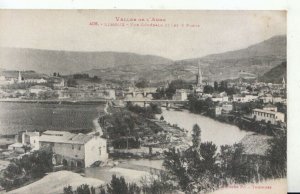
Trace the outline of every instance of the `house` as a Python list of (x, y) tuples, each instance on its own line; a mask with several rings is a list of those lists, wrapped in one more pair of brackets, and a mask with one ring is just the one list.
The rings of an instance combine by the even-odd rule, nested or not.
[(98, 134), (90, 135), (83, 134), (79, 133), (80, 134), (74, 134), (69, 132), (61, 131), (55, 131), (47, 130), (40, 136), (39, 143), (40, 148), (46, 148), (51, 149), (54, 154), (53, 161), (54, 165), (61, 165), (73, 167), (88, 167), (97, 161), (106, 161), (108, 158), (107, 148), (107, 144), (106, 139), (101, 138)]
[(15, 81), (13, 78), (4, 76), (5, 75), (0, 75), (0, 85), (6, 85), (13, 84)]
[(8, 150), (10, 150), (14, 151), (18, 153), (25, 153), (26, 152), (25, 147), (22, 143), (17, 142), (17, 143), (12, 144), (8, 146)]
[(222, 112), (225, 113), (230, 113), (233, 109), (233, 105), (230, 103), (223, 103), (222, 106)]
[(263, 103), (273, 103), (273, 96), (270, 94), (266, 94), (264, 95), (259, 97), (260, 101), (261, 99)]
[(218, 116), (222, 114), (222, 107), (218, 106), (216, 106), (215, 109), (215, 116)]
[(273, 101), (274, 105), (276, 103), (283, 103), (287, 100), (283, 98), (278, 96), (273, 96)]
[(263, 107), (263, 110), (272, 111), (277, 112), (277, 107), (271, 104), (267, 104), (267, 105)]
[(281, 122), (285, 122), (285, 117), (284, 113), (271, 111), (267, 110), (259, 109), (253, 109), (252, 112), (251, 116), (257, 121), (261, 121), (263, 120), (268, 123), (269, 121), (272, 124), (277, 124)]
[(65, 79), (60, 77), (51, 77), (53, 78), (49, 78), (49, 82), (53, 85), (54, 88), (62, 88), (66, 86)]
[(30, 149), (37, 150), (39, 149), (39, 141), (40, 133), (38, 132), (29, 132), (25, 131), (27, 132), (22, 133), (22, 144), (28, 146), (32, 148)]
[(187, 100), (187, 95), (188, 97), (186, 90), (182, 89), (176, 89), (176, 91), (173, 97), (173, 101), (174, 100), (184, 101)]
[(98, 98), (105, 99), (116, 99), (115, 90), (111, 89), (102, 89), (98, 90), (94, 89), (87, 89), (73, 88), (69, 87), (62, 90), (58, 90), (57, 92), (58, 92), (59, 99), (76, 98), (74, 99), (86, 98), (90, 98), (94, 99)]
[(52, 89), (46, 86), (38, 85), (36, 85), (29, 88), (29, 90), (30, 93), (38, 94), (42, 92), (51, 91)]

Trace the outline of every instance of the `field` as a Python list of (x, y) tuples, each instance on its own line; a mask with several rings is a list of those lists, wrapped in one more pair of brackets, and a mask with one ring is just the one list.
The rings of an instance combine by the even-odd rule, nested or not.
[(27, 130), (30, 131), (42, 131), (51, 129), (52, 130), (81, 131), (90, 130), (94, 128), (93, 121), (103, 110), (104, 104), (52, 104), (30, 103), (14, 103), (0, 102), (0, 135), (10, 135), (18, 133), (18, 132)]

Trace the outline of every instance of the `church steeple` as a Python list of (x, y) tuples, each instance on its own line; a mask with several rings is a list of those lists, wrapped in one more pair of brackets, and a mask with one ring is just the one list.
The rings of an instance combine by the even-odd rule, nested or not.
[(201, 86), (203, 81), (203, 79), (202, 74), (200, 66), (200, 62), (198, 62), (198, 74), (196, 76), (196, 84), (197, 86)]
[(282, 83), (284, 89), (286, 85), (285, 79), (283, 76)]
[(21, 73), (19, 70), (18, 81), (20, 84), (22, 82), (22, 78)]

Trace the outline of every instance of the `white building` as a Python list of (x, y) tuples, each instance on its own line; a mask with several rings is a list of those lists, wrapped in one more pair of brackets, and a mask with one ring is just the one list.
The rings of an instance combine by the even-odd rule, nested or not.
[(88, 167), (97, 161), (106, 161), (108, 158), (107, 148), (107, 144), (106, 139), (101, 138), (98, 134), (91, 135), (87, 135), (79, 133), (80, 134), (75, 134), (63, 131), (45, 131), (41, 136), (39, 140), (40, 148), (47, 148), (51, 149), (54, 154), (53, 162), (58, 165), (61, 164), (66, 166), (77, 167)]
[(38, 150), (39, 148), (39, 139), (40, 135), (39, 132), (29, 132), (25, 131), (27, 132), (22, 133), (22, 144), (27, 146), (31, 147), (32, 150)]
[(225, 113), (230, 113), (233, 109), (233, 105), (230, 103), (223, 103), (222, 106), (222, 112)]
[(268, 123), (269, 121), (272, 124), (277, 124), (279, 122), (285, 122), (285, 117), (284, 113), (271, 111), (267, 110), (259, 109), (253, 109), (252, 114), (252, 118), (253, 118), (257, 121), (261, 121), (263, 120)]
[(263, 107), (263, 110), (272, 111), (277, 112), (277, 107), (271, 104), (267, 104), (267, 105)]
[(51, 91), (52, 89), (46, 86), (36, 85), (31, 87), (30, 86), (29, 91), (30, 93), (39, 94), (41, 92)]
[(186, 90), (182, 89), (177, 89), (173, 97), (173, 101), (174, 100), (184, 101), (188, 99), (188, 96)]
[(20, 71), (19, 70), (18, 78), (17, 82), (20, 83), (39, 83), (37, 84), (43, 83), (47, 83), (47, 80), (43, 78), (37, 77), (39, 78), (28, 78), (24, 79), (22, 76)]
[(256, 101), (258, 98), (258, 96), (252, 95), (248, 94), (250, 95), (233, 95), (233, 101), (236, 102), (245, 102), (243, 103), (247, 102)]

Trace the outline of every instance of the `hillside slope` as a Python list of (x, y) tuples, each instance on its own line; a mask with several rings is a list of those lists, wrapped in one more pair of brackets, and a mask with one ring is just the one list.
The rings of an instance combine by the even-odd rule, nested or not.
[(286, 81), (287, 79), (287, 66), (286, 62), (284, 62), (279, 65), (273, 68), (269, 71), (264, 74), (264, 75), (260, 77), (260, 81), (266, 82), (277, 83), (282, 83), (283, 77)]
[(210, 55), (200, 58), (191, 59), (179, 61), (176, 62), (176, 65), (179, 66), (192, 69), (196, 69), (198, 63), (200, 63), (203, 71), (206, 76), (213, 80), (234, 79), (239, 77), (239, 72), (246, 72), (255, 74), (260, 76), (267, 72), (271, 69), (285, 61), (286, 61), (286, 36), (276, 36), (257, 44), (253, 45), (246, 48), (234, 51), (227, 52), (223, 53)]
[(141, 55), (133, 53), (113, 52), (86, 52), (64, 51), (42, 50), (37, 49), (17, 48), (0, 48), (0, 67), (9, 70), (33, 70), (38, 72), (47, 73), (59, 72), (62, 74), (80, 72), (92, 69), (99, 69), (111, 67), (117, 68), (121, 66), (128, 65), (146, 65), (169, 64), (173, 62), (172, 60), (165, 58), (157, 56), (151, 55)]

